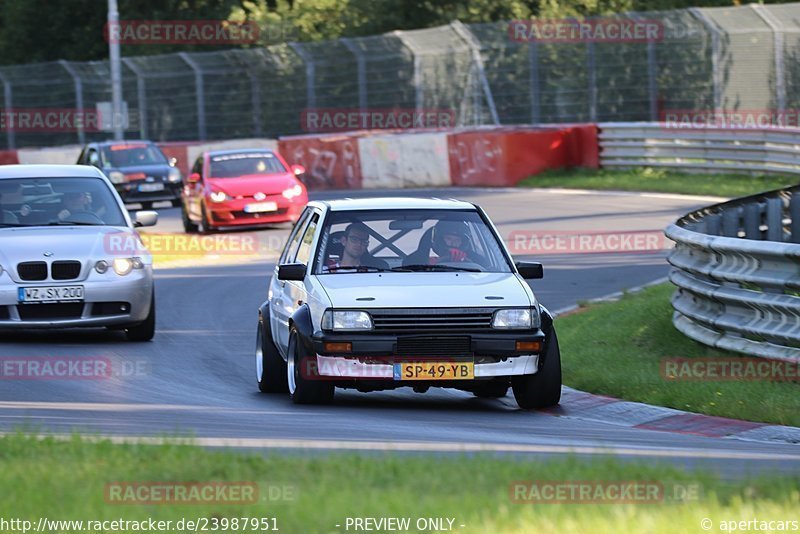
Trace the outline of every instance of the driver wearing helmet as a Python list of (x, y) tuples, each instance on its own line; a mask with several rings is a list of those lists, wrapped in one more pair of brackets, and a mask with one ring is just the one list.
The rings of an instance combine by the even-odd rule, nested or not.
[(460, 263), (461, 262), (483, 263), (483, 258), (471, 249), (469, 237), (469, 231), (466, 223), (459, 221), (440, 221), (434, 227), (432, 243), (433, 250), (437, 256), (429, 259), (430, 264), (450, 262)]

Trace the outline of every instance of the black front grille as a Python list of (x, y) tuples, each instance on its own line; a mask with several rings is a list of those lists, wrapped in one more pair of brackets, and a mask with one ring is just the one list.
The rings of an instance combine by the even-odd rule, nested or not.
[(376, 331), (386, 332), (423, 331), (451, 332), (458, 331), (482, 331), (491, 329), (491, 322), (494, 308), (420, 308), (418, 309), (383, 309), (370, 311)]
[(452, 357), (470, 355), (471, 353), (471, 338), (467, 336), (460, 336), (456, 337), (420, 337), (406, 338), (400, 337), (397, 341), (397, 354), (402, 357), (415, 356), (448, 356)]
[(41, 281), (47, 279), (47, 264), (43, 261), (35, 261), (31, 262), (22, 262), (17, 265), (17, 272), (21, 280), (28, 281)]
[[(250, 213), (243, 211), (230, 211), (231, 215), (236, 219), (260, 219), (273, 216), (284, 215), (288, 212), (288, 208), (280, 208), (276, 211), (264, 212)], [(231, 220), (214, 213), (213, 218), (221, 222), (225, 222)]]
[(84, 305), (83, 303), (57, 303), (55, 304), (39, 304), (17, 305), (17, 311), (22, 321), (29, 320), (71, 319), (76, 319), (81, 317)]
[(81, 263), (78, 261), (54, 261), (51, 266), (51, 275), (53, 280), (69, 280), (78, 278), (81, 270)]

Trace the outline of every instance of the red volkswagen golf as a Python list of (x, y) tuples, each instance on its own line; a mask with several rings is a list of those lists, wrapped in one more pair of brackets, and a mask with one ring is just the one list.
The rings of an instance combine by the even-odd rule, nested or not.
[(305, 172), (304, 167), (297, 165), (289, 166), (279, 154), (270, 150), (257, 149), (251, 150), (206, 151), (196, 160), (182, 190), (182, 219), (186, 232), (208, 232), (224, 227), (252, 226), (282, 222), (295, 222), (308, 201), (307, 189), (296, 176)]

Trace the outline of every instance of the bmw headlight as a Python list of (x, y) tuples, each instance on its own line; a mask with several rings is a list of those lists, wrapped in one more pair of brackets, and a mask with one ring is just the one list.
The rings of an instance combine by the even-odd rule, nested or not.
[(356, 311), (350, 310), (344, 311), (326, 310), (323, 315), (322, 320), (322, 328), (325, 330), (344, 331), (363, 330), (369, 330), (373, 328), (373, 323), (369, 314), (364, 311)]
[(123, 183), (125, 180), (125, 176), (122, 172), (118, 171), (112, 171), (108, 173), (108, 177), (111, 182), (115, 184)]
[(182, 176), (180, 170), (172, 166), (169, 170), (168, 177), (168, 181), (174, 183), (182, 181)]
[(510, 308), (498, 310), (494, 313), (492, 321), (492, 327), (498, 329), (532, 329), (540, 327), (540, 318), (536, 308)]
[(113, 268), (117, 275), (124, 276), (130, 273), (134, 269), (139, 269), (143, 268), (143, 261), (138, 257), (134, 257), (130, 258), (115, 258), (112, 264)]
[(212, 202), (223, 202), (229, 198), (227, 194), (223, 192), (217, 191), (212, 191), (210, 194), (210, 198)]

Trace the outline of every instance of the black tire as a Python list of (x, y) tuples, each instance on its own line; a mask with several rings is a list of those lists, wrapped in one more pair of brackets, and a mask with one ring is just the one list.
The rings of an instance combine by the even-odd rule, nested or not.
[(207, 211), (205, 205), (201, 205), (201, 223), (199, 227), (199, 232), (203, 234), (211, 233), (215, 231), (215, 228), (210, 225)]
[(492, 380), (486, 381), (476, 386), (472, 392), (476, 397), (489, 399), (496, 398), (502, 398), (507, 394), (509, 387), (509, 383), (507, 379), (503, 380)]
[(184, 205), (181, 208), (182, 221), (184, 229), (186, 233), (194, 233), (198, 232), (198, 225), (194, 224), (189, 218)]
[(125, 332), (128, 340), (138, 342), (150, 341), (154, 337), (156, 317), (155, 304), (155, 298), (154, 293), (151, 297), (150, 308), (148, 315), (144, 321), (135, 326), (126, 328)]
[(554, 325), (545, 339), (545, 356), (544, 361), (536, 374), (512, 377), (512, 388), (514, 396), (521, 409), (537, 409), (546, 408), (558, 405), (560, 400), (562, 379), (561, 370), (560, 351)]
[(264, 393), (288, 393), (287, 364), (283, 359), (274, 343), (271, 332), (270, 324), (264, 322), (263, 318), (259, 315), (256, 345), (256, 351), (257, 365), (259, 357), (261, 362), (261, 372), (259, 373), (257, 366), (257, 378), (259, 390)]
[(171, 202), (172, 207), (178, 207), (182, 206), (182, 200), (179, 198), (174, 198), (176, 199), (172, 199)]
[[(296, 404), (325, 404), (331, 402), (334, 396), (335, 387), (331, 382), (322, 380), (317, 373), (303, 372), (303, 369), (315, 369), (315, 367), (307, 365), (311, 356), (300, 341), (299, 334), (293, 325), (291, 328), (288, 349), (288, 356), (290, 360), (287, 364), (287, 380), (291, 380), (288, 373), (292, 373), (295, 386), (293, 393), (289, 385), (290, 398)], [(313, 376), (307, 377), (303, 375), (316, 374), (316, 380)]]

